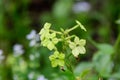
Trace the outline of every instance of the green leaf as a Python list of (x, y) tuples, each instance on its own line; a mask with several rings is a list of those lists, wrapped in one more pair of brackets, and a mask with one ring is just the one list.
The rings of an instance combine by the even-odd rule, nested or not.
[(113, 64), (111, 60), (111, 55), (109, 54), (105, 54), (107, 53), (99, 51), (96, 53), (95, 54), (93, 57), (93, 62), (95, 66), (96, 71), (102, 76), (107, 77), (109, 77), (112, 70)]
[(76, 67), (74, 71), (75, 74), (78, 75), (82, 75), (84, 71), (91, 70), (93, 67), (93, 63), (89, 62), (83, 62), (78, 65)]
[(110, 76), (111, 78), (120, 79), (120, 72), (115, 72), (117, 73), (114, 73)]
[(112, 46), (108, 44), (104, 43), (105, 44), (98, 44), (97, 46), (99, 50), (100, 51), (106, 54), (111, 54), (115, 51), (114, 50), (113, 46)]

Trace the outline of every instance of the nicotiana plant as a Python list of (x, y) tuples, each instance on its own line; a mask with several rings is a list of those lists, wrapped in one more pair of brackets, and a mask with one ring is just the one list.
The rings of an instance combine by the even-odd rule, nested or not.
[(71, 28), (69, 29), (63, 30), (65, 29), (61, 28), (60, 31), (58, 31), (51, 29), (51, 23), (45, 23), (43, 28), (41, 29), (39, 33), (41, 42), (41, 45), (48, 48), (49, 50), (53, 52), (53, 54), (49, 56), (49, 59), (51, 62), (52, 67), (56, 67), (58, 66), (63, 70), (65, 70), (66, 67), (68, 67), (66, 68), (72, 72), (74, 71), (71, 69), (71, 65), (73, 65), (69, 63), (69, 60), (70, 56), (75, 56), (73, 57), (78, 58), (79, 54), (85, 54), (86, 52), (86, 50), (84, 46), (85, 46), (86, 42), (86, 40), (85, 39), (81, 39), (76, 35), (71, 35), (70, 32), (78, 28), (80, 28), (86, 32), (87, 31), (85, 27), (78, 21), (76, 19), (76, 22), (77, 24)]

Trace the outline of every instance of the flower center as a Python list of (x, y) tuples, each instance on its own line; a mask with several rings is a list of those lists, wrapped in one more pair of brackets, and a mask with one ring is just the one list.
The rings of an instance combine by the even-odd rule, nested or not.
[(76, 44), (76, 47), (80, 46), (78, 45), (80, 44)]

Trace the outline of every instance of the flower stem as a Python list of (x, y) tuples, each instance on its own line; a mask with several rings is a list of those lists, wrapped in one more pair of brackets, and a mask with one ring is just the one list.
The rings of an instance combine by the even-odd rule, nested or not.
[(54, 32), (58, 34), (62, 34), (62, 33), (58, 31), (50, 30), (50, 32)]
[(118, 71), (118, 70), (120, 66), (119, 62), (120, 60), (120, 32), (118, 36), (118, 37), (114, 46), (115, 50), (114, 54), (113, 55), (114, 65), (115, 65), (113, 70), (114, 72)]
[(80, 26), (78, 25), (75, 26), (67, 30), (66, 29), (66, 33), (68, 33), (77, 28), (78, 27)]
[(65, 39), (70, 39), (76, 36), (74, 35), (68, 37)]

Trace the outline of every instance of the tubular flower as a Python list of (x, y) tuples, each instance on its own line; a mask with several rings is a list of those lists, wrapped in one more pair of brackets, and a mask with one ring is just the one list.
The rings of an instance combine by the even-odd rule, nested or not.
[(65, 62), (64, 63), (65, 54), (61, 53), (60, 53), (57, 51), (55, 51), (54, 54), (49, 57), (49, 58), (51, 62), (52, 67), (63, 66), (64, 66)]
[(83, 39), (79, 39), (78, 37), (75, 37), (74, 40), (74, 42), (69, 41), (71, 42), (69, 42), (69, 46), (72, 50), (72, 54), (76, 57), (78, 57), (79, 54), (84, 54), (86, 51), (84, 45), (85, 47), (86, 42), (87, 41)]
[(80, 27), (82, 29), (85, 31), (87, 31), (85, 27), (78, 21), (76, 19), (76, 22)]

